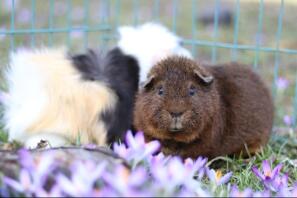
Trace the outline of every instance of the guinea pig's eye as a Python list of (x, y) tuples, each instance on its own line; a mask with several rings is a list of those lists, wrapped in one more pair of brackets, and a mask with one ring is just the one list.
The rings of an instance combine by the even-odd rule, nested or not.
[(189, 90), (189, 94), (190, 96), (194, 96), (196, 94), (197, 90), (194, 86), (191, 86)]
[(164, 96), (164, 90), (162, 86), (161, 85), (158, 89), (158, 95), (162, 96), (163, 94)]

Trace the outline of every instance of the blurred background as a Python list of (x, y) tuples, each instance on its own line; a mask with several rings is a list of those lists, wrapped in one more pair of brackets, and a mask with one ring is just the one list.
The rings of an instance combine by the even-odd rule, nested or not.
[[(237, 61), (248, 64), (263, 77), (273, 93), (276, 108), (275, 117), (275, 127), (296, 128), (297, 100), (297, 90), (296, 86), (297, 76), (297, 34), (297, 0), (177, 0), (55, 0), (0, 0), (0, 58), (2, 75), (8, 62), (9, 52), (20, 47), (57, 46), (66, 45), (72, 53), (83, 51), (87, 48), (95, 48), (103, 51), (114, 46), (117, 36), (117, 27), (123, 25), (139, 25), (146, 22), (153, 21), (159, 22), (169, 28), (183, 38), (183, 43), (194, 55), (196, 59), (203, 62), (218, 63), (233, 61)], [(5, 82), (1, 81), (1, 88), (5, 90)]]

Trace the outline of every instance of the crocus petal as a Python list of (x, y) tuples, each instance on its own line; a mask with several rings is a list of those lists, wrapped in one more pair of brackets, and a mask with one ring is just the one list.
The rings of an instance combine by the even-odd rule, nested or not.
[(217, 185), (221, 185), (227, 183), (230, 179), (233, 173), (231, 172), (230, 172), (226, 174), (222, 177), (221, 178), (218, 182), (217, 180)]
[(272, 187), (269, 189), (275, 192), (281, 191), (285, 191), (285, 189), (288, 189), (288, 174), (286, 174), (282, 176), (277, 175), (272, 181), (270, 186)]
[(190, 158), (187, 158), (184, 163), (186, 165), (184, 166), (191, 167), (194, 165), (194, 161)]
[(107, 166), (107, 162), (105, 161), (104, 161), (100, 163), (92, 173), (91, 180), (93, 182), (95, 182), (95, 180), (100, 178), (105, 171)]
[(252, 172), (259, 178), (262, 180), (265, 180), (265, 176), (259, 171), (259, 169), (255, 166), (252, 167)]
[(129, 185), (135, 187), (143, 185), (145, 181), (146, 181), (148, 177), (147, 172), (143, 167), (138, 167), (140, 168), (135, 169), (131, 174), (129, 178)]
[(25, 190), (22, 184), (17, 181), (7, 177), (3, 177), (3, 182), (7, 185), (11, 187), (15, 190), (19, 192), (24, 192)]
[(264, 160), (262, 164), (262, 168), (264, 173), (264, 176), (268, 176), (271, 177), (271, 173), (272, 173), (270, 165), (268, 161), (266, 160)]
[(124, 144), (119, 144), (115, 143), (114, 145), (113, 143), (113, 148), (114, 152), (118, 154), (120, 156), (124, 158), (126, 158), (128, 155), (128, 150)]
[(23, 186), (25, 190), (31, 190), (32, 184), (32, 182), (30, 174), (27, 170), (23, 169), (20, 172), (20, 182)]
[(143, 132), (137, 132), (135, 136), (135, 141), (139, 144), (144, 144), (145, 142), (144, 136)]
[(215, 174), (216, 176), (215, 170), (211, 169), (209, 169), (208, 167), (204, 170), (206, 170), (206, 173), (210, 181), (215, 182), (216, 182), (216, 178)]
[(248, 188), (243, 190), (242, 192), (240, 191), (239, 191), (238, 187), (234, 185), (232, 188), (229, 196), (232, 197), (252, 197), (253, 192), (252, 189)]
[(152, 141), (146, 144), (145, 152), (144, 155), (146, 156), (151, 155), (158, 151), (161, 145), (159, 142), (160, 141), (155, 141), (157, 140), (153, 141)]
[(202, 180), (203, 177), (205, 173), (205, 168), (201, 168), (198, 173), (198, 180)]
[(273, 170), (271, 174), (271, 178), (275, 178), (279, 173), (283, 165), (282, 164), (278, 164)]
[(138, 145), (133, 136), (132, 132), (130, 131), (128, 131), (126, 135), (126, 142), (129, 148), (130, 147), (134, 149), (138, 148)]
[(26, 149), (20, 149), (18, 152), (19, 157), (20, 159), (20, 163), (24, 168), (32, 170), (34, 168), (35, 164), (34, 160), (32, 156), (28, 150)]
[(77, 192), (77, 191), (76, 187), (75, 189), (71, 181), (63, 175), (61, 174), (60, 174), (56, 177), (57, 185), (61, 186), (60, 187), (61, 191), (67, 194), (67, 195), (74, 196), (79, 196)]
[(255, 192), (253, 193), (253, 197), (271, 197), (271, 195), (269, 191), (265, 190), (266, 191), (261, 191)]
[(208, 159), (207, 158), (203, 158), (201, 157), (200, 159), (200, 157), (195, 161), (194, 166), (195, 167), (193, 167), (195, 171), (197, 171), (201, 169), (203, 167), (204, 167)]

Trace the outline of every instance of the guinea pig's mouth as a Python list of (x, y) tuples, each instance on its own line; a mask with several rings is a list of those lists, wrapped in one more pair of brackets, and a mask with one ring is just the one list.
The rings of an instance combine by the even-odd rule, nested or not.
[(175, 132), (183, 132), (183, 128), (171, 128), (170, 127), (169, 132), (177, 133)]
[(184, 131), (184, 128), (180, 127), (175, 127), (177, 126), (174, 127), (170, 127), (168, 130), (168, 131), (173, 133), (182, 132)]
[(181, 119), (179, 118), (180, 119), (175, 118), (177, 119), (173, 119), (169, 127), (168, 131), (170, 132), (174, 132), (174, 133), (178, 132), (182, 132), (184, 129), (182, 125)]

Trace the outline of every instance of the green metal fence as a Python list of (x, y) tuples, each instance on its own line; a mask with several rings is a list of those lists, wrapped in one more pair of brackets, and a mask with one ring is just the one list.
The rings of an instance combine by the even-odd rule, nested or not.
[[(296, 32), (297, 6), (292, 0), (287, 2), (283, 0), (276, 1), (266, 0), (251, 1), (246, 0), (135, 0), (12, 0), (1, 0), (0, 7), (0, 57), (3, 64), (7, 61), (8, 52), (20, 46), (35, 46), (46, 45), (51, 46), (66, 45), (72, 50), (82, 50), (88, 47), (103, 49), (110, 47), (115, 43), (117, 27), (121, 25), (136, 25), (149, 21), (158, 21), (169, 27), (183, 38), (183, 43), (190, 49), (197, 59), (212, 62), (240, 61), (252, 65), (271, 85), (272, 92), (276, 102), (277, 109), (276, 116), (277, 124), (281, 124), (283, 116), (287, 114), (292, 117), (292, 125), (296, 126), (297, 112), (297, 77), (296, 73), (297, 41)], [(221, 17), (224, 10), (232, 14), (232, 21), (227, 25), (222, 24)], [(289, 79), (290, 85), (285, 91), (279, 91), (278, 82), (284, 79)], [(203, 19), (206, 15), (213, 21), (208, 24), (203, 24)]]

